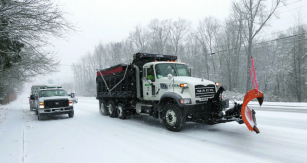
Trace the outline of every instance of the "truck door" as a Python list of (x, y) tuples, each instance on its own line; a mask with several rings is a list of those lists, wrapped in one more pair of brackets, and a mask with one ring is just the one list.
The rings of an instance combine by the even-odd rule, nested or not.
[(143, 78), (144, 76), (143, 81), (143, 96), (145, 100), (159, 100), (157, 94), (156, 96), (158, 89), (158, 84), (156, 79), (155, 78), (154, 69), (152, 64), (151, 66), (147, 67), (145, 67), (143, 73), (144, 71)]

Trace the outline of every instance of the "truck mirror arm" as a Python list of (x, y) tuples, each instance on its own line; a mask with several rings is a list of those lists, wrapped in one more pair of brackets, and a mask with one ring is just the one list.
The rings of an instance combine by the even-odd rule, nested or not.
[(160, 90), (160, 87), (156, 93), (157, 96)]

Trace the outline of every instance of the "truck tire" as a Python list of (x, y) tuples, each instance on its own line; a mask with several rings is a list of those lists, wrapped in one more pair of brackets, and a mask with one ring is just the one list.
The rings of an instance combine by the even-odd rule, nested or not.
[(127, 111), (124, 105), (125, 104), (119, 103), (117, 107), (117, 114), (120, 119), (126, 119), (127, 115)]
[(70, 111), (72, 112), (68, 113), (68, 115), (70, 118), (74, 117), (74, 111)]
[(183, 112), (179, 107), (177, 104), (169, 103), (163, 107), (162, 117), (163, 121), (163, 122), (166, 128), (171, 131), (176, 131), (174, 132), (180, 131), (185, 124), (186, 121), (186, 117), (185, 117)]
[(112, 100), (111, 99), (108, 103), (108, 108), (109, 116), (112, 117), (116, 117), (117, 115), (116, 105), (114, 101)]
[(108, 110), (106, 106), (108, 106), (105, 104), (108, 104), (104, 101), (106, 100), (99, 100), (100, 104), (99, 102), (99, 110), (100, 114), (105, 116), (109, 114)]

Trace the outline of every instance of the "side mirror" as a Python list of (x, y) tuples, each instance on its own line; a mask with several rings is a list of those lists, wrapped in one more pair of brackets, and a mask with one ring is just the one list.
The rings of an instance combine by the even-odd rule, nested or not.
[(169, 80), (172, 80), (173, 77), (172, 74), (168, 74), (167, 77)]
[(34, 95), (30, 95), (30, 100), (34, 100)]
[(193, 67), (189, 67), (188, 69), (189, 69), (190, 76), (192, 76), (192, 71)]
[(74, 95), (76, 94), (72, 93), (70, 94), (71, 98), (74, 98), (76, 96)]

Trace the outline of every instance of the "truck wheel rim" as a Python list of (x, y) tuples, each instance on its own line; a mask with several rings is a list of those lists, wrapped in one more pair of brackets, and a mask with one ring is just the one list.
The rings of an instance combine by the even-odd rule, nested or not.
[(172, 110), (168, 110), (166, 113), (166, 119), (167, 123), (171, 126), (174, 126), (175, 125), (177, 120), (176, 115), (176, 113)]
[(105, 112), (104, 105), (102, 103), (100, 109), (101, 113), (104, 113)]
[(113, 108), (111, 104), (110, 103), (108, 109), (110, 114), (112, 114), (113, 110)]
[(118, 115), (118, 117), (121, 117), (122, 115), (122, 107), (120, 106), (118, 106), (118, 111), (117, 109)]

